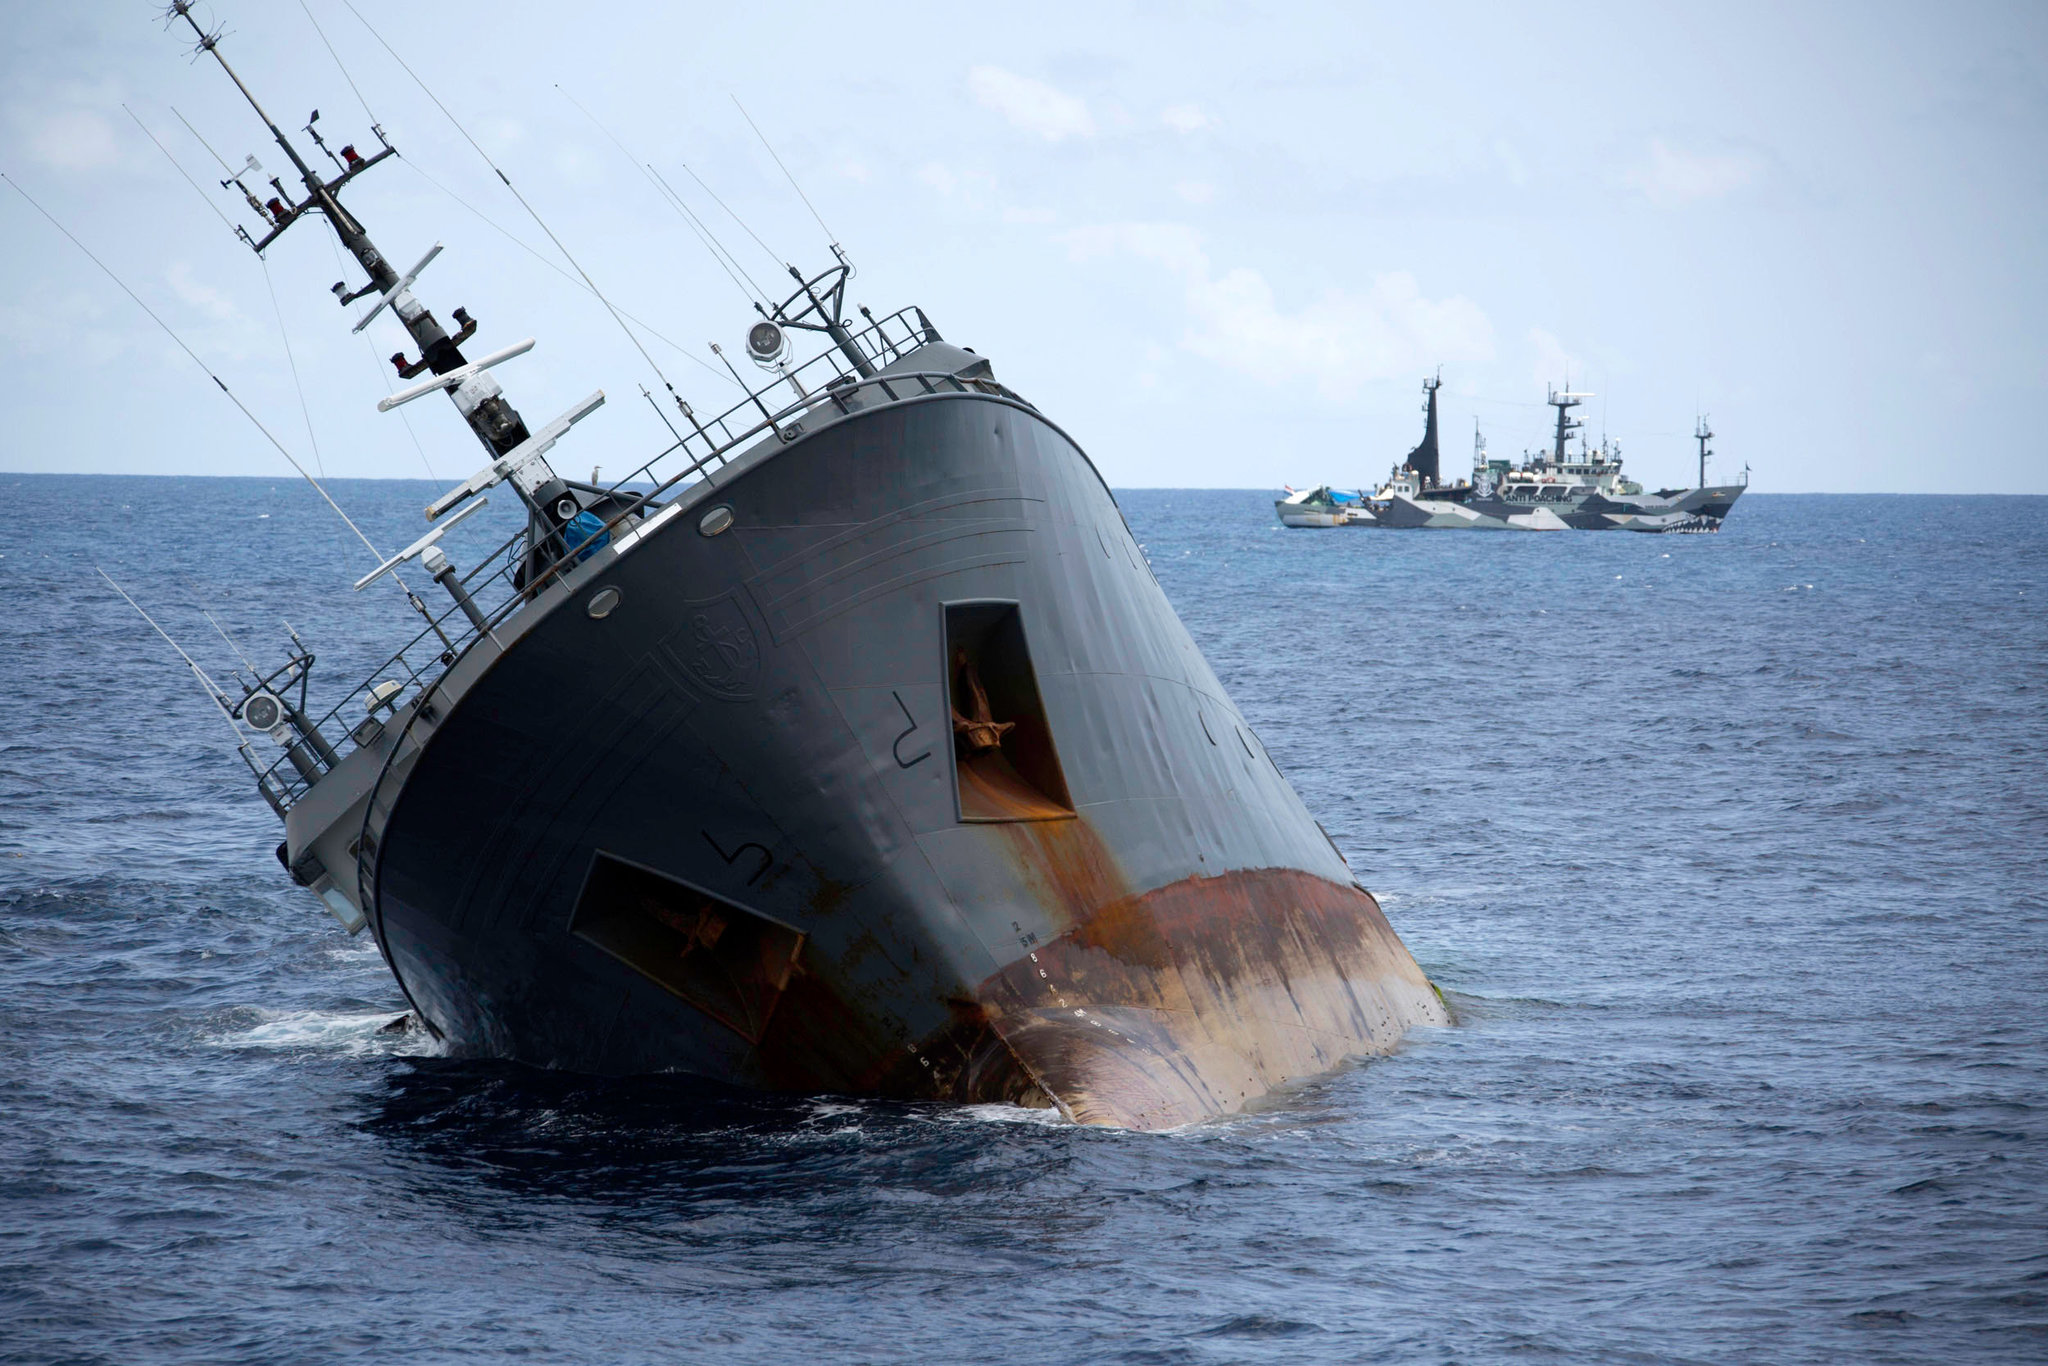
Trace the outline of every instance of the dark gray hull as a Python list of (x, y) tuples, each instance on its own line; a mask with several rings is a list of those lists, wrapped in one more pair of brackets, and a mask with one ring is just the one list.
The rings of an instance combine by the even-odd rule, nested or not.
[[(420, 1014), (461, 1049), (602, 1073), (678, 1069), (756, 1087), (1047, 1104), (1083, 1121), (1156, 1128), (1232, 1111), (1277, 1086), (1394, 1045), (1411, 1025), (1447, 1022), (1435, 992), (1229, 700), (1157, 585), (1106, 488), (1080, 450), (1028, 406), (995, 395), (938, 394), (852, 414), (720, 476), (623, 553), (607, 552), (573, 575), (565, 596), (447, 698), (387, 767), (364, 822), (365, 899), (379, 944)], [(1013, 602), (1055, 759), (1047, 810), (963, 785), (950, 724), (948, 624), (1006, 613)], [(703, 510), (731, 506), (731, 531), (700, 535)], [(604, 587), (620, 591), (617, 609), (597, 619), (586, 608)]]

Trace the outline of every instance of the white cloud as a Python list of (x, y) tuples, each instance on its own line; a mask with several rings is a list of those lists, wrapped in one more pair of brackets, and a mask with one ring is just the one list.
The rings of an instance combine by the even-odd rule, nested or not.
[(275, 333), (268, 333), (226, 294), (198, 277), (189, 263), (181, 260), (171, 263), (162, 277), (179, 300), (198, 316), (199, 321), (170, 312), (170, 321), (179, 335), (199, 353), (243, 359), (274, 344)]
[(221, 291), (198, 279), (187, 262), (177, 261), (172, 264), (165, 274), (166, 281), (179, 299), (217, 321), (245, 320), (236, 305)]
[(1199, 205), (1211, 203), (1215, 198), (1215, 187), (1210, 182), (1189, 180), (1178, 182), (1175, 187), (1175, 191), (1182, 200), (1190, 204)]
[(940, 162), (927, 162), (918, 172), (918, 179), (943, 199), (970, 210), (985, 211), (991, 208), (998, 198), (1000, 188), (996, 178), (985, 172), (970, 170), (959, 170)]
[(969, 90), (982, 106), (1002, 115), (1013, 126), (1054, 143), (1069, 136), (1092, 137), (1096, 125), (1083, 100), (1041, 82), (992, 66), (975, 66), (969, 73)]
[(47, 165), (68, 170), (90, 170), (112, 165), (119, 157), (112, 126), (98, 114), (85, 110), (68, 110), (42, 116), (29, 130), (27, 140), (31, 153)]
[(1581, 358), (1569, 352), (1555, 335), (1539, 327), (1531, 327), (1528, 333), (1528, 340), (1535, 357), (1532, 376), (1536, 383), (1561, 389), (1569, 387), (1571, 377), (1575, 372), (1583, 383), (1587, 368)]
[(935, 161), (924, 164), (917, 173), (918, 179), (937, 196), (959, 211), (970, 216), (993, 215), (1005, 223), (1016, 225), (1047, 225), (1058, 221), (1059, 215), (1050, 207), (1005, 202), (1009, 197), (1002, 182), (995, 176), (984, 171), (957, 168)]
[(1166, 107), (1161, 114), (1161, 120), (1167, 128), (1183, 134), (1190, 134), (1215, 125), (1215, 121), (1194, 103), (1184, 103)]
[(1531, 182), (1531, 176), (1526, 164), (1512, 144), (1505, 139), (1496, 139), (1493, 143), (1493, 152), (1510, 185), (1516, 188), (1524, 188)]
[(1440, 363), (1485, 361), (1493, 355), (1492, 326), (1481, 308), (1461, 296), (1436, 301), (1424, 297), (1414, 279), (1403, 271), (1376, 275), (1365, 292), (1332, 290), (1294, 310), (1285, 309), (1259, 271), (1241, 266), (1217, 272), (1192, 227), (1173, 223), (1127, 223), (1080, 228), (1062, 237), (1072, 258), (1083, 261), (1121, 253), (1152, 261), (1178, 277), (1184, 286), (1188, 320), (1179, 345), (1190, 352), (1275, 386), (1310, 380), (1326, 400), (1349, 400), (1368, 382), (1407, 376)]
[(1647, 161), (1631, 172), (1627, 181), (1658, 207), (1672, 208), (1696, 201), (1722, 198), (1756, 180), (1762, 168), (1757, 158), (1743, 153), (1696, 153), (1673, 147), (1660, 138), (1651, 140)]

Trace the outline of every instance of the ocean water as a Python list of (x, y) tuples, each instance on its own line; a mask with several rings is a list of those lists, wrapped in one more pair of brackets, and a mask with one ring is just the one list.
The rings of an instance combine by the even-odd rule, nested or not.
[[(741, 1095), (674, 1077), (609, 1081), (439, 1058), (417, 1033), (385, 1028), (404, 1008), (367, 939), (348, 940), (276, 866), (277, 831), (177, 660), (91, 570), (101, 564), (218, 674), (233, 656), (198, 608), (268, 658), (291, 620), (321, 656), (317, 677), (352, 677), (403, 619), (393, 594), (347, 592), (363, 561), (305, 488), (284, 481), (0, 477), (17, 517), (0, 563), (0, 1337), (5, 1362), (1844, 1362), (2030, 1362), (2048, 1356), (2048, 499), (1748, 496), (1719, 537), (1282, 532), (1263, 492), (1128, 491), (1121, 499), (1163, 585), (1245, 712), (1457, 1011), (1458, 1024), (1297, 1090), (1258, 1114), (1157, 1136), (1073, 1129), (1026, 1112)], [(428, 485), (339, 483), (335, 493), (385, 545), (412, 536)]]

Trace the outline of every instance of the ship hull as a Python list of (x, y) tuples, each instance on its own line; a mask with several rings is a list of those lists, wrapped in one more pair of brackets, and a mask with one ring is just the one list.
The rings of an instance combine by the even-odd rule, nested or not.
[(1275, 505), (1276, 514), (1282, 525), (1291, 528), (1330, 528), (1345, 525), (1347, 521), (1346, 509), (1331, 507), (1315, 507), (1278, 501)]
[[(417, 1010), (458, 1049), (607, 1074), (674, 1069), (761, 1088), (1054, 1105), (1081, 1121), (1157, 1129), (1230, 1112), (1348, 1058), (1391, 1050), (1410, 1026), (1447, 1023), (1442, 1001), (1232, 704), (1164, 597), (1100, 477), (1075, 445), (1028, 406), (998, 396), (947, 393), (854, 414), (699, 489), (626, 553), (602, 555), (434, 724), (376, 809), (370, 926)], [(953, 738), (970, 629), (1000, 703), (1021, 720), (993, 770)], [(731, 530), (702, 535), (701, 512), (730, 506)]]
[(1609, 498), (1599, 494), (1535, 502), (1461, 493), (1459, 498), (1410, 497), (1398, 494), (1375, 507), (1372, 525), (1395, 530), (1433, 529), (1553, 531), (1558, 530), (1622, 530), (1652, 533), (1717, 531), (1746, 486), (1739, 484), (1692, 489), (1664, 497)]

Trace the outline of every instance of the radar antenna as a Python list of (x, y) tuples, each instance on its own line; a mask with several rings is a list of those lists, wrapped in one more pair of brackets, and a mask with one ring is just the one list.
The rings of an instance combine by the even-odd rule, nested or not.
[(196, 51), (211, 55), (264, 124), (304, 185), (301, 198), (274, 176), (268, 182), (276, 195), (263, 202), (248, 181), (261, 172), (253, 157), (229, 177), (269, 228), (259, 239), (240, 233), (259, 256), (300, 218), (316, 212), (324, 216), (369, 278), (367, 285), (351, 290), (344, 281), (331, 287), (342, 306), (370, 297), (373, 306), (355, 325), (358, 332), (388, 307), (420, 349), (417, 362), (401, 351), (390, 358), (402, 380), (430, 371), (434, 378), (392, 396), (379, 407), (385, 410), (435, 389), (444, 390), (494, 459), (491, 468), (431, 506), (429, 520), (488, 485), (510, 477), (535, 518), (539, 535), (553, 533), (565, 519), (559, 509), (569, 489), (543, 458), (546, 451), (570, 424), (604, 402), (599, 392), (535, 436), (487, 370), (532, 345), (526, 342), (471, 363), (459, 348), (477, 331), (477, 322), (460, 306), (452, 313), (459, 328), (452, 336), (411, 292), (417, 279), (442, 249), (439, 242), (402, 275), (371, 239), (364, 225), (341, 204), (340, 193), (354, 178), (397, 153), (378, 124), (371, 124), (382, 149), (366, 159), (349, 143), (333, 154), (316, 130), (317, 110), (307, 120), (306, 131), (338, 170), (330, 179), (309, 164), (221, 53), (221, 32), (203, 29), (193, 14), (195, 0), (171, 0), (165, 13), (172, 22), (183, 19), (196, 39)]
[(1557, 409), (1553, 454), (1554, 462), (1560, 466), (1566, 463), (1566, 445), (1572, 435), (1580, 432), (1584, 425), (1583, 420), (1569, 417), (1569, 410), (1581, 405), (1584, 400), (1597, 395), (1589, 391), (1581, 392), (1550, 389), (1546, 402)]

